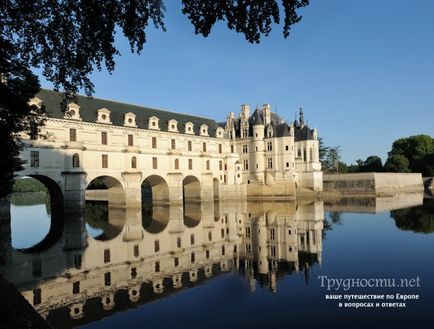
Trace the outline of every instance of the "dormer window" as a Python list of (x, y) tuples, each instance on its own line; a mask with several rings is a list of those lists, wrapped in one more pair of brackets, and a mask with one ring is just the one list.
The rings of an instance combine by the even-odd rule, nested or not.
[(168, 131), (173, 132), (178, 132), (178, 122), (174, 119), (172, 119), (168, 121)]
[(110, 120), (110, 114), (111, 112), (106, 108), (101, 108), (103, 109), (99, 109), (98, 112), (97, 122), (100, 123), (110, 124), (112, 123)]
[(224, 134), (224, 129), (220, 127), (218, 129), (217, 127), (216, 133), (216, 137), (219, 138), (223, 138)]
[(148, 127), (148, 129), (158, 130), (160, 129), (159, 126), (159, 119), (155, 116), (153, 116), (149, 118)]
[(130, 112), (124, 115), (124, 126), (131, 127), (137, 127), (136, 122), (136, 115), (134, 113)]
[(271, 126), (269, 126), (269, 128), (267, 130), (267, 137), (273, 137), (273, 130)]
[(29, 105), (33, 105), (39, 108), (42, 106), (43, 102), (42, 100), (37, 97), (33, 97), (35, 98), (31, 98), (28, 103)]
[(202, 124), (200, 128), (200, 135), (203, 136), (208, 136), (208, 126), (206, 124)]
[(80, 113), (80, 106), (74, 103), (71, 103), (67, 105), (67, 108), (65, 113), (64, 118), (69, 119), (77, 120), (81, 120)]
[(188, 134), (194, 134), (194, 124), (191, 122), (187, 122), (185, 125), (185, 133)]

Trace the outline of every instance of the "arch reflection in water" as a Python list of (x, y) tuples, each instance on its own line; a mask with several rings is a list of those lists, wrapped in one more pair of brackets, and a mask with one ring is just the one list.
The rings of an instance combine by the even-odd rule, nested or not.
[[(24, 252), (40, 252), (46, 250), (59, 240), (63, 230), (64, 225), (63, 214), (63, 197), (61, 189), (55, 181), (48, 177), (40, 175), (34, 175), (23, 177), (15, 181), (14, 190), (18, 192), (12, 194), (10, 199), (11, 207), (11, 212), (12, 246)], [(45, 205), (45, 207), (37, 206), (41, 204)]]
[(125, 193), (121, 183), (115, 178), (107, 176), (101, 176), (92, 180), (87, 187), (86, 192), (86, 199), (84, 216), (86, 223), (86, 227), (90, 236), (98, 240), (110, 240), (118, 236), (121, 232), (125, 224), (126, 217), (125, 202)]
[[(63, 237), (62, 241), (70, 240), (68, 249), (61, 245), (36, 256), (29, 255), (17, 262), (13, 262), (14, 256), (9, 257), (9, 265), (1, 268), (2, 274), (22, 289), (22, 293), (33, 306), (55, 326), (68, 327), (86, 323), (103, 317), (117, 310), (162, 298), (183, 287), (189, 287), (221, 273), (231, 270), (243, 274), (252, 290), (259, 284), (275, 290), (277, 280), (287, 274), (310, 268), (315, 262), (321, 262), (323, 205), (318, 201), (301, 203), (249, 203), (241, 201), (220, 203), (218, 215), (213, 202), (197, 204), (190, 218), (200, 215), (193, 225), (185, 219), (185, 212), (190, 215), (190, 210), (170, 204), (164, 211), (169, 219), (166, 227), (158, 232), (150, 232), (141, 228), (141, 209), (126, 209), (125, 226), (120, 237), (107, 241), (96, 241), (86, 236), (79, 225), (69, 227), (68, 237)], [(26, 268), (37, 258), (42, 270), (36, 278), (32, 273), (32, 267)], [(56, 276), (66, 271), (70, 274), (66, 277)], [(20, 275), (14, 275), (19, 265)], [(71, 239), (82, 242), (72, 243)], [(74, 218), (74, 222), (79, 222), (79, 218)]]

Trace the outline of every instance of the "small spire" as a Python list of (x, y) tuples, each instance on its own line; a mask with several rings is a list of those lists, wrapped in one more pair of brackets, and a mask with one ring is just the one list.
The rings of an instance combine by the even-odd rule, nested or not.
[(305, 126), (304, 125), (304, 116), (303, 109), (304, 108), (300, 107), (299, 114), (299, 119), (301, 127)]

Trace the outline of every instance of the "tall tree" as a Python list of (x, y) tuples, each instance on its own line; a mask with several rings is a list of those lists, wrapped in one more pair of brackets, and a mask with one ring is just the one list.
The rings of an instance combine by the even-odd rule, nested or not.
[[(81, 89), (89, 96), (94, 92), (94, 86), (89, 77), (94, 69), (101, 70), (104, 65), (110, 73), (115, 69), (115, 57), (119, 52), (115, 45), (115, 33), (120, 30), (128, 40), (132, 52), (140, 53), (146, 41), (146, 30), (149, 24), (153, 24), (155, 28), (165, 30), (164, 15), (166, 9), (162, 0), (138, 0), (132, 1), (110, 0), (103, 1), (91, 0), (50, 0), (30, 1), (4, 0), (0, 3), (0, 196), (4, 196), (11, 190), (14, 174), (22, 165), (19, 156), (20, 145), (18, 136), (20, 132), (28, 130), (35, 124), (40, 124), (33, 110), (26, 102), (40, 90), (38, 79), (32, 72), (32, 68), (41, 68), (45, 78), (53, 83), (56, 89), (63, 89), (65, 95), (63, 106)], [(281, 0), (283, 15), (276, 0), (249, 1), (235, 0), (182, 0), (183, 12), (194, 26), (196, 34), (209, 35), (217, 21), (225, 21), (228, 28), (244, 35), (247, 41), (259, 44), (261, 37), (269, 35), (273, 23), (279, 23), (283, 16), (283, 36), (287, 37), (293, 24), (298, 23), (302, 17), (297, 14), (298, 9), (308, 5), (309, 0)]]
[(388, 154), (388, 158), (385, 165), (386, 171), (399, 172), (420, 172), (426, 176), (430, 175), (433, 164), (430, 160), (434, 151), (434, 139), (427, 135), (416, 135), (405, 138), (401, 138), (395, 141), (392, 145), (392, 149)]
[(330, 148), (327, 155), (327, 161), (329, 164), (329, 168), (328, 168), (330, 172), (339, 172), (339, 164), (341, 160), (341, 148), (340, 146), (336, 146)]

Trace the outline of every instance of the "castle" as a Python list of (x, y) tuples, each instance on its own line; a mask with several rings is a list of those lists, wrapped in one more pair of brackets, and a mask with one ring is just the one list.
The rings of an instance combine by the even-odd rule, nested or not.
[(108, 198), (117, 203), (140, 200), (140, 188), (145, 181), (152, 189), (153, 201), (159, 203), (174, 203), (199, 199), (203, 201), (249, 197), (293, 198), (299, 193), (314, 193), (322, 190), (322, 177), (316, 128), (311, 129), (306, 125), (302, 108), (299, 114), (299, 119), (289, 124), (285, 122), (265, 104), (250, 114), (249, 105), (242, 105), (238, 118), (231, 111), (225, 123), (219, 123), (212, 119), (94, 98), (78, 96), (76, 102), (68, 103), (65, 111), (60, 110), (61, 94), (43, 89), (29, 102), (39, 107), (44, 105), (46, 114), (45, 124), (37, 134), (22, 136), (25, 147), (20, 155), (27, 163), (20, 176), (31, 176), (43, 181), (46, 185), (59, 187), (66, 201), (83, 199), (87, 187), (97, 178), (103, 181), (110, 190)]

